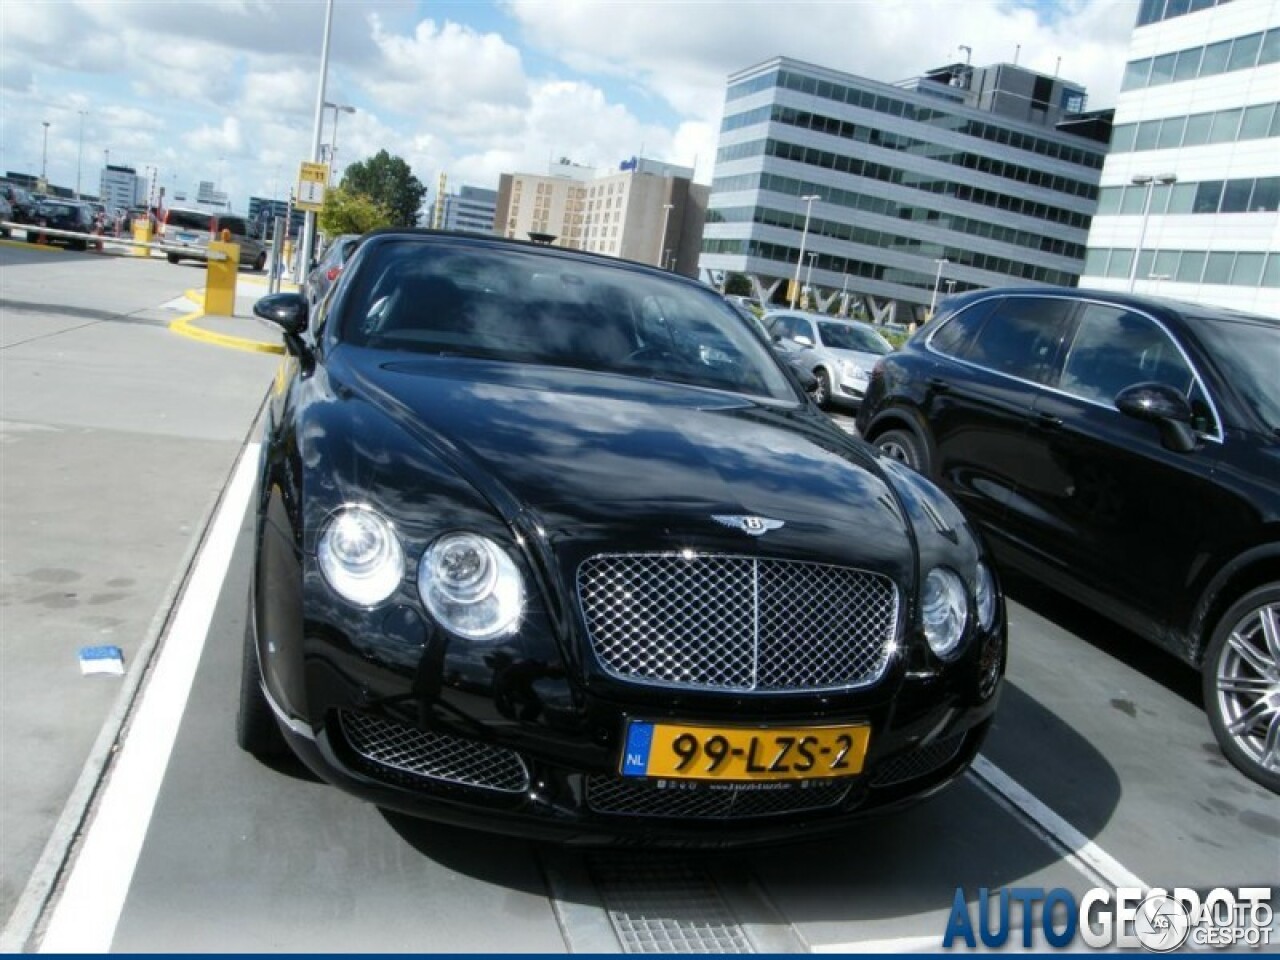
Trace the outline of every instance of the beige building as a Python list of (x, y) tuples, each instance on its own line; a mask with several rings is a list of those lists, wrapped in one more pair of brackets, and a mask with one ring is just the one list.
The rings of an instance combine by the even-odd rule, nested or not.
[(500, 180), (494, 230), (507, 238), (530, 239), (533, 234), (554, 237), (553, 244), (664, 267), (695, 277), (710, 188), (692, 183), (693, 169), (633, 158), (616, 172), (597, 176), (594, 170), (562, 163), (554, 165), (548, 175), (504, 174)]

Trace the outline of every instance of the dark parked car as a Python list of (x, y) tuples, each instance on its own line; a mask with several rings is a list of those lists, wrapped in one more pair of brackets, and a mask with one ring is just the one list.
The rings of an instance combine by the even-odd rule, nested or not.
[[(92, 233), (95, 226), (93, 212), (88, 204), (76, 201), (44, 199), (36, 204), (30, 222), (33, 228), (42, 227), (85, 234)], [(83, 238), (70, 238), (50, 234), (46, 236), (50, 243), (64, 244), (76, 250), (87, 250), (88, 240)], [(43, 235), (38, 229), (27, 230), (28, 240), (34, 240)]]
[(26, 189), (10, 183), (2, 183), (0, 187), (0, 192), (9, 203), (12, 211), (12, 221), (19, 223), (30, 223), (36, 201)]
[(815, 409), (765, 346), (710, 289), (667, 272), (604, 257), (513, 241), (414, 231), (378, 231), (367, 236), (310, 323), (305, 296), (280, 293), (257, 302), (256, 314), (281, 326), (292, 362), (266, 416), (238, 730), (241, 746), (265, 756), (288, 744), (320, 777), (385, 807), (492, 830), (593, 841), (623, 838), (717, 844), (808, 834), (933, 793), (969, 766), (995, 711), (1006, 649), (1003, 602), (981, 543), (953, 504), (923, 477), (846, 435)]
[(359, 244), (362, 235), (354, 234), (344, 234), (336, 237), (329, 243), (316, 266), (309, 273), (306, 280), (306, 294), (313, 307), (322, 300)]
[(938, 481), (988, 534), (999, 559), (1085, 602), (1200, 669), (1209, 720), (1227, 758), (1259, 783), (1280, 791), (1280, 320), (1185, 303), (1075, 290), (1018, 289), (975, 292), (945, 302), (937, 320), (877, 367), (857, 425), (865, 439)]

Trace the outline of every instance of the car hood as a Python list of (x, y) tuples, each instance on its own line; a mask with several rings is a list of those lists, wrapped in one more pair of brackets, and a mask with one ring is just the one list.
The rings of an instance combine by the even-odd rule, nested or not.
[(863, 365), (868, 369), (881, 359), (881, 355), (869, 352), (823, 347), (824, 352), (839, 360), (857, 362)]
[[(682, 385), (591, 372), (454, 358), (403, 358), (360, 364), (352, 384), (405, 429), (443, 454), (510, 519), (525, 509), (562, 524), (610, 524), (696, 514), (710, 523), (714, 516), (759, 516), (787, 521), (792, 532), (857, 539), (901, 558), (907, 533), (899, 502), (869, 450), (841, 433), (830, 421), (797, 404), (781, 404)], [(731, 531), (735, 543), (753, 540), (741, 531)]]

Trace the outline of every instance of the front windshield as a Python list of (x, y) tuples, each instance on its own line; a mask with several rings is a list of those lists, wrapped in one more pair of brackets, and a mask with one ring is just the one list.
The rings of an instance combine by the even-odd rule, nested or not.
[(1219, 365), (1222, 374), (1252, 411), (1273, 431), (1280, 431), (1280, 323), (1261, 321), (1224, 321), (1217, 319), (1206, 319), (1195, 328)]
[(669, 381), (791, 401), (799, 398), (765, 345), (754, 337), (718, 294), (671, 278), (546, 252), (405, 238), (378, 244), (367, 252), (342, 307), (341, 340), (351, 345), (585, 369)]
[(872, 330), (854, 324), (830, 322), (820, 322), (818, 326), (823, 344), (829, 348), (846, 350), (879, 355), (885, 355), (893, 351), (891, 346)]

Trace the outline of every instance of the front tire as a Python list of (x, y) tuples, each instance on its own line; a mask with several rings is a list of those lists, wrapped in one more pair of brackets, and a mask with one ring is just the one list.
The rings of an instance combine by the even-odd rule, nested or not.
[(237, 743), (244, 750), (263, 760), (277, 758), (285, 754), (288, 749), (273, 711), (263, 691), (261, 673), (256, 646), (253, 605), (250, 603), (244, 638), (236, 730)]
[(920, 473), (927, 475), (929, 467), (927, 454), (922, 443), (914, 433), (905, 429), (893, 429), (878, 435), (873, 442), (875, 447), (884, 455), (905, 464)]
[(1280, 583), (1271, 583), (1252, 591), (1236, 602), (1218, 621), (1203, 664), (1202, 675), (1204, 701), (1210, 724), (1221, 748), (1228, 760), (1248, 777), (1272, 791), (1280, 794)]
[(814, 371), (817, 383), (812, 395), (814, 403), (820, 408), (825, 410), (830, 408), (832, 397), (832, 383), (830, 375), (825, 369), (819, 368)]
[(262, 272), (265, 270), (267, 258), (265, 252), (264, 253), (260, 253), (254, 264), (253, 269), (257, 272)]
[(167, 260), (169, 264), (175, 265), (179, 263), (179, 257), (175, 254), (169, 253), (171, 254), (167, 254)]

